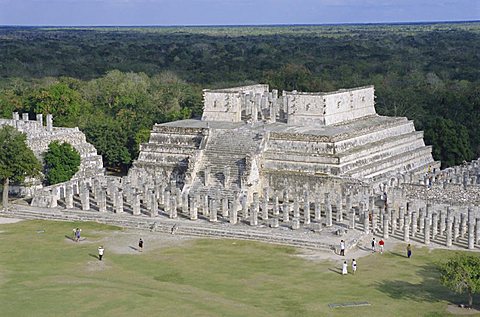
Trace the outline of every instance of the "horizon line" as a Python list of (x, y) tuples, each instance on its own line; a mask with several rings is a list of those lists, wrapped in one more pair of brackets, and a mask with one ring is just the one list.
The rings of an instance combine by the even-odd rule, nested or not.
[(75, 28), (92, 28), (119, 27), (124, 28), (163, 27), (167, 28), (170, 27), (274, 27), (297, 26), (329, 26), (352, 25), (396, 25), (429, 24), (450, 24), (473, 23), (480, 23), (480, 20), (437, 20), (433, 21), (407, 21), (385, 22), (343, 22), (321, 23), (276, 23), (270, 24), (266, 23), (254, 24), (162, 24), (150, 24), (140, 25), (134, 24), (130, 25), (124, 24), (112, 24), (72, 25), (39, 24), (0, 24), (0, 27), (27, 27), (48, 28), (52, 27)]

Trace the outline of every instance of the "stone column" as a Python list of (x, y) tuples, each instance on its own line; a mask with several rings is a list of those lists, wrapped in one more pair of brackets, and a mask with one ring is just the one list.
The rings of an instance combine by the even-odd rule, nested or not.
[(454, 241), (457, 241), (460, 236), (460, 221), (458, 213), (454, 218), (454, 232), (453, 237)]
[(350, 210), (349, 221), (349, 227), (350, 229), (354, 229), (355, 227), (355, 218), (356, 212), (355, 208), (352, 207)]
[(209, 217), (209, 199), (208, 195), (204, 195), (203, 198), (203, 216), (208, 217)]
[(116, 213), (123, 213), (124, 211), (123, 197), (123, 193), (122, 189), (118, 189), (115, 193), (115, 209)]
[(169, 218), (174, 219), (176, 219), (178, 215), (177, 214), (177, 199), (174, 197), (170, 197), (170, 203)]
[(283, 222), (288, 222), (290, 221), (289, 216), (289, 212), (290, 208), (289, 203), (288, 201), (284, 201), (283, 204)]
[(235, 198), (234, 198), (231, 205), (231, 209), (229, 213), (229, 220), (231, 224), (236, 224), (238, 220), (238, 216), (237, 215), (239, 204), (238, 205), (238, 200)]
[(67, 209), (71, 209), (74, 207), (73, 200), (73, 186), (71, 183), (67, 183), (65, 190), (65, 201), (66, 207)]
[(43, 127), (43, 114), (36, 114), (36, 120), (39, 124), (39, 125)]
[(53, 118), (51, 114), (47, 114), (46, 117), (46, 126), (47, 132), (52, 132), (53, 130)]
[(389, 214), (387, 213), (385, 213), (383, 217), (383, 237), (384, 239), (388, 239), (389, 237)]
[(295, 218), (299, 219), (300, 217), (300, 213), (298, 197), (295, 197), (295, 199), (293, 203), (293, 216), (294, 220)]
[(245, 196), (242, 196), (240, 202), (241, 202), (242, 212), (242, 219), (245, 221), (247, 221), (249, 217), (249, 212), (248, 208), (247, 199)]
[(336, 222), (340, 223), (343, 222), (343, 215), (342, 204), (340, 199), (339, 198), (336, 202)]
[(311, 221), (310, 216), (310, 205), (309, 201), (305, 201), (307, 202), (304, 202), (304, 224), (310, 224)]
[(432, 216), (432, 238), (434, 241), (438, 233), (438, 213), (436, 212), (434, 212)]
[(197, 220), (198, 218), (197, 202), (195, 198), (193, 197), (189, 197), (189, 210), (190, 220)]
[(80, 191), (80, 197), (82, 206), (82, 210), (86, 211), (90, 210), (90, 194), (88, 189), (86, 185), (84, 183)]
[(208, 186), (210, 182), (211, 167), (207, 166), (204, 171), (204, 186)]
[(164, 207), (163, 205), (164, 212), (169, 214), (169, 218), (171, 215), (171, 207), (170, 203), (171, 201), (170, 192), (167, 190), (165, 190), (164, 195)]
[(412, 213), (412, 231), (411, 236), (414, 237), (416, 236), (417, 228), (417, 221), (418, 221), (417, 217), (417, 213), (415, 211), (413, 212)]
[(217, 222), (217, 216), (218, 204), (216, 199), (214, 198), (210, 200), (210, 208), (209, 221), (212, 222)]
[(408, 242), (410, 241), (409, 237), (410, 223), (410, 215), (408, 211), (407, 212), (404, 216), (404, 225), (403, 229), (404, 237), (404, 242)]
[(279, 199), (277, 195), (275, 195), (273, 201), (273, 208), (272, 212), (274, 216), (278, 216), (279, 214)]
[(58, 200), (57, 187), (53, 187), (50, 192), (50, 202), (49, 206), (50, 208), (54, 208), (58, 206)]
[(264, 196), (262, 203), (262, 208), (261, 206), (262, 214), (262, 220), (268, 220), (268, 198), (265, 198)]
[(461, 237), (465, 237), (465, 236), (467, 232), (467, 215), (463, 213), (461, 213)]
[(468, 210), (468, 249), (474, 249), (475, 235), (475, 221), (473, 208), (469, 207)]
[(318, 196), (319, 195), (315, 195), (314, 209), (315, 211), (315, 221), (320, 222), (321, 222), (321, 205), (320, 200)]
[(402, 231), (404, 230), (405, 222), (405, 209), (402, 205), (399, 209), (399, 230)]
[(453, 221), (452, 216), (449, 211), (447, 216), (446, 233), (446, 245), (447, 247), (451, 247), (452, 245), (452, 229)]
[(105, 189), (101, 187), (101, 188), (98, 189), (97, 194), (98, 195), (97, 200), (99, 211), (100, 212), (105, 212), (107, 211), (106, 204), (106, 193)]
[(397, 229), (397, 218), (396, 216), (397, 214), (395, 210), (392, 210), (391, 215), (392, 215), (391, 218), (391, 233), (394, 235)]
[(444, 234), (446, 227), (446, 212), (444, 210), (440, 210), (440, 230), (439, 234), (442, 235)]
[(298, 230), (300, 227), (300, 222), (298, 218), (293, 218), (292, 223), (292, 230)]
[(140, 205), (140, 194), (138, 192), (134, 192), (136, 193), (133, 193), (133, 204), (132, 202), (133, 215), (139, 215), (141, 214)]
[(326, 218), (325, 223), (327, 227), (331, 227), (333, 225), (332, 216), (332, 207), (330, 199), (330, 195), (329, 193), (325, 193), (325, 210)]
[[(259, 207), (258, 202), (259, 201), (255, 202), (255, 198), (252, 204), (250, 215), (250, 225), (253, 226), (257, 226), (258, 224), (258, 217)], [(255, 193), (254, 194), (255, 196)]]
[(153, 217), (157, 216), (158, 214), (158, 204), (155, 192), (151, 191), (149, 195), (150, 195), (149, 204), (150, 202), (150, 216)]
[(227, 219), (229, 214), (228, 205), (228, 198), (225, 197), (221, 199), (222, 209), (222, 217), (225, 219)]
[(369, 225), (370, 223), (369, 218), (369, 214), (368, 210), (363, 210), (363, 218), (364, 224), (363, 222), (364, 228), (364, 232), (368, 234), (370, 232)]
[(431, 223), (429, 218), (428, 216), (424, 218), (424, 244), (429, 245), (430, 243), (430, 237)]
[(424, 229), (425, 221), (425, 209), (423, 208), (419, 208), (419, 230), (421, 233)]
[(182, 194), (181, 195), (181, 199), (182, 203), (181, 206), (182, 214), (185, 215), (189, 215), (188, 200), (188, 194), (186, 193)]

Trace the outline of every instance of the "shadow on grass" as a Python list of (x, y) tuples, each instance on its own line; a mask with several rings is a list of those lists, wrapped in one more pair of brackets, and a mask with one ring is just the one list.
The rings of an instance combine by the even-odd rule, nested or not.
[(72, 241), (74, 241), (76, 240), (72, 237), (67, 235), (65, 235), (65, 239), (66, 238)]
[(402, 254), (397, 252), (391, 251), (389, 251), (390, 254), (400, 257), (407, 258), (407, 255), (406, 254)]
[(338, 268), (329, 268), (328, 270), (338, 274), (341, 275), (342, 275), (342, 270)]
[(413, 283), (401, 280), (386, 280), (378, 282), (375, 286), (381, 292), (394, 299), (399, 299), (410, 300), (418, 302), (433, 302), (446, 301), (452, 303), (461, 303), (462, 299), (466, 301), (466, 296), (452, 294), (447, 288), (440, 283), (440, 273), (434, 264), (429, 266), (422, 266), (417, 272), (417, 276), (424, 278), (418, 283)]
[(130, 245), (129, 248), (133, 249), (133, 250), (137, 251), (139, 250), (135, 247)]
[(89, 253), (89, 256), (94, 258), (98, 260), (99, 258), (97, 255)]

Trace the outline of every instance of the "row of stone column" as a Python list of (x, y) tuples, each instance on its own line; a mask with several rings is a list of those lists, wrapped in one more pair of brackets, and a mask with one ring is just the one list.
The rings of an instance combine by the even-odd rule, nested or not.
[[(403, 207), (396, 211), (388, 208), (383, 212), (373, 213), (372, 218), (373, 230), (383, 235), (383, 238), (388, 238), (390, 234), (397, 235), (403, 235), (403, 241), (408, 242), (413, 238), (423, 239), (424, 244), (429, 245), (432, 240), (438, 240), (439, 243), (444, 243), (447, 247), (451, 247), (454, 242), (461, 242), (461, 238), (466, 238), (469, 249), (473, 249), (475, 245), (479, 245), (480, 241), (480, 221), (473, 207), (468, 208), (466, 213), (456, 212), (451, 207), (447, 207), (448, 210), (434, 211), (429, 204), (424, 208), (419, 208), (418, 210), (406, 211)], [(381, 228), (377, 228), (377, 223), (380, 224)]]

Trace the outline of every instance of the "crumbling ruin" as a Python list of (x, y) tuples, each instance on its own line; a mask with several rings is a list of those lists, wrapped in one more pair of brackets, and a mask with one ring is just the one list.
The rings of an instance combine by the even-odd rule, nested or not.
[(430, 147), (424, 145), (422, 133), (414, 130), (413, 123), (405, 118), (382, 117), (375, 113), (373, 86), (327, 93), (309, 93), (268, 91), (266, 84), (219, 90), (204, 90), (204, 113), (201, 120), (183, 120), (154, 126), (148, 143), (142, 145), (139, 157), (125, 178), (98, 175), (75, 178), (68, 182), (37, 190), (30, 207), (16, 205), (10, 212), (18, 216), (70, 220), (89, 220), (166, 232), (175, 224), (179, 234), (206, 235), (258, 240), (314, 248), (332, 248), (337, 246), (340, 234), (350, 248), (368, 233), (438, 246), (480, 248), (480, 160), (444, 170), (432, 159)]

